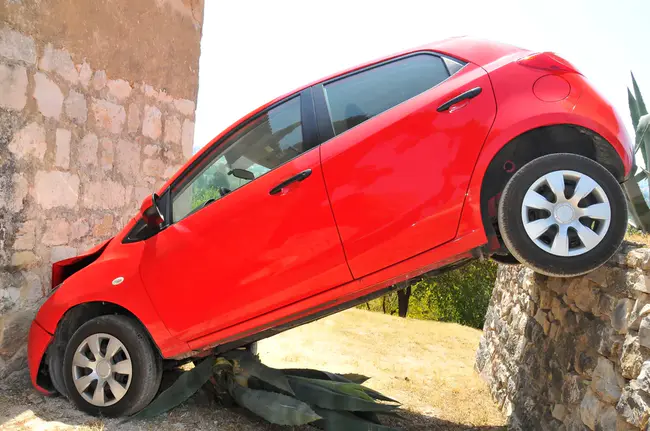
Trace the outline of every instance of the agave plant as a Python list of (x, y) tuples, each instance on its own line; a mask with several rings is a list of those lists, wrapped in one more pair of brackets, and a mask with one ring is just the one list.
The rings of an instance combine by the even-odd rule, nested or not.
[(276, 369), (263, 365), (257, 356), (243, 350), (235, 350), (218, 357), (208, 357), (190, 370), (182, 373), (176, 382), (158, 396), (151, 404), (127, 420), (150, 418), (170, 410), (189, 398), (205, 384), (210, 381), (223, 404), (234, 402), (273, 424), (292, 426), (310, 424), (325, 430), (340, 430), (388, 431), (393, 429), (381, 424), (379, 415), (396, 415), (399, 408), (398, 402), (361, 384), (369, 378), (358, 374), (337, 374), (313, 369)]
[(644, 197), (639, 184), (643, 181), (648, 181), (650, 174), (650, 117), (647, 110), (639, 88), (633, 74), (632, 73), (633, 93), (628, 87), (628, 101), (633, 125), (636, 133), (634, 153), (641, 152), (645, 167), (639, 167), (637, 172), (634, 177), (634, 181), (627, 187), (628, 195), (630, 202), (629, 208), (633, 219), (638, 228), (646, 232), (650, 232), (650, 209)]

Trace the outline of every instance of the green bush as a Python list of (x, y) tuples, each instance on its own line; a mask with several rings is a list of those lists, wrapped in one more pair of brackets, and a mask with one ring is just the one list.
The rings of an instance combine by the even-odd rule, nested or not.
[[(474, 261), (458, 269), (437, 275), (426, 275), (419, 281), (412, 285), (412, 292), (409, 302), (408, 317), (427, 320), (433, 320), (458, 323), (481, 329), (496, 277), (497, 265), (492, 261)], [(393, 292), (360, 307), (389, 314), (397, 314), (398, 306), (397, 292)]]

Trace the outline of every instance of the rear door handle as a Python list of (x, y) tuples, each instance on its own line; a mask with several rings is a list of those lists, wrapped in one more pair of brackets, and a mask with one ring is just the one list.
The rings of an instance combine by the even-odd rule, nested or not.
[(303, 171), (284, 181), (273, 188), (269, 192), (270, 195), (274, 195), (280, 193), (282, 189), (294, 182), (300, 182), (304, 180), (311, 175), (312, 171), (311, 169), (306, 169), (308, 170)]
[(461, 94), (449, 100), (438, 107), (437, 110), (439, 112), (447, 111), (452, 106), (464, 100), (468, 100), (473, 98), (479, 95), (482, 91), (482, 87), (476, 87)]

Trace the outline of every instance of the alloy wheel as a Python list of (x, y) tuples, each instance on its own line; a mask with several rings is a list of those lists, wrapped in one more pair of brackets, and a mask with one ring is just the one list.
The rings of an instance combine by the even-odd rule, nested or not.
[(132, 380), (132, 362), (128, 351), (122, 342), (113, 335), (102, 333), (91, 335), (84, 339), (76, 350), (72, 362), (72, 377), (77, 391), (86, 401), (95, 406), (102, 407), (113, 405), (122, 399), (127, 392)]
[(569, 257), (583, 254), (591, 250), (601, 242), (607, 232), (611, 222), (612, 212), (609, 201), (602, 187), (588, 175), (570, 170), (559, 170), (545, 174), (531, 185), (524, 196), (521, 212), (525, 231), (534, 244), (543, 250), (556, 256)]

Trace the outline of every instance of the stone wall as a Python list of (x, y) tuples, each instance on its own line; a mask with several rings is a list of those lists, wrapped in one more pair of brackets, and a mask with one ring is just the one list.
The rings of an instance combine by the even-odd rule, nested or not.
[[(186, 64), (189, 57), (182, 55), (178, 62), (167, 47), (150, 46), (148, 52), (139, 52), (143, 40), (160, 38), (159, 34), (185, 34), (187, 44), (193, 41), (191, 63), (197, 67), (201, 24), (178, 9), (184, 4), (203, 7), (201, 2), (152, 0), (95, 2), (53, 0), (47, 3), (16, 0), (0, 0), (0, 380), (25, 367), (26, 333), (36, 308), (50, 289), (51, 262), (75, 255), (114, 235), (135, 215), (142, 199), (156, 189), (191, 155), (198, 73)], [(127, 44), (144, 56), (139, 61), (158, 65), (151, 75), (158, 88), (149, 84), (146, 68), (140, 70), (137, 63), (129, 63), (133, 52), (122, 52)], [(121, 34), (102, 33), (103, 22), (112, 20), (134, 27), (127, 40)], [(151, 16), (128, 15), (118, 9), (110, 13), (103, 9), (110, 3), (114, 8), (123, 3), (139, 10), (148, 4)], [(80, 19), (47, 23), (62, 31), (48, 33), (48, 26), (38, 26), (39, 19), (50, 20), (81, 12), (87, 13)], [(166, 29), (136, 26), (136, 20), (149, 21), (152, 16), (165, 16)], [(74, 28), (82, 23), (85, 28), (96, 28), (88, 40), (74, 40), (85, 32)], [(99, 14), (86, 11), (90, 6), (101, 3)], [(84, 51), (73, 52), (68, 45)], [(110, 71), (123, 71), (123, 76)]]
[(487, 382), (498, 405), (510, 416), (510, 429), (579, 430), (611, 430), (646, 429), (650, 415), (650, 277), (650, 250), (630, 244), (625, 244), (607, 265), (583, 277), (563, 279), (541, 276), (522, 266), (501, 266), (486, 317), (483, 336), (477, 353), (476, 368)]

